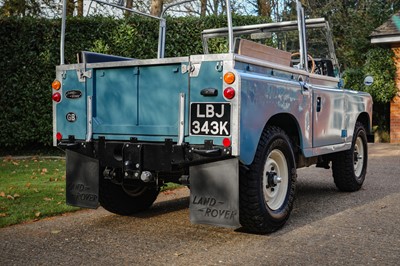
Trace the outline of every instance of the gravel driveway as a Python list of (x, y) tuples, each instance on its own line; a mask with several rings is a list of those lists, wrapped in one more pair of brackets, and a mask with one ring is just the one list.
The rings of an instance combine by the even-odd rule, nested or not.
[(85, 264), (166, 265), (360, 265), (399, 265), (400, 257), (400, 145), (372, 144), (369, 148), (369, 164), (367, 178), (362, 189), (354, 193), (345, 193), (337, 191), (331, 176), (331, 171), (312, 167), (298, 170), (298, 190), (297, 197), (291, 217), (285, 227), (275, 233), (268, 235), (254, 235), (234, 230), (202, 225), (192, 225), (189, 221), (188, 198), (189, 192), (186, 188), (160, 194), (156, 204), (149, 211), (133, 217), (124, 217), (111, 214), (103, 209), (93, 210), (85, 210), (43, 220), (0, 229), (0, 265), (20, 265), (31, 264), (52, 265), (57, 264), (80, 265)]

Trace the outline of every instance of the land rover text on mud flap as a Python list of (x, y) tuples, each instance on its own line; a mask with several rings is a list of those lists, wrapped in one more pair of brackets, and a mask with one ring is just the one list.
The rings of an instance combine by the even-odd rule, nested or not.
[[(158, 59), (141, 60), (80, 51), (78, 64), (64, 64), (65, 12), (63, 18), (61, 50), (61, 63), (56, 69), (56, 79), (53, 83), (54, 145), (66, 150), (67, 204), (95, 209), (100, 205), (111, 212), (123, 215), (130, 215), (147, 209), (152, 205), (165, 181), (190, 185), (190, 220), (194, 223), (217, 225), (235, 228), (242, 227), (249, 232), (268, 233), (281, 228), (289, 217), (295, 196), (297, 174), (295, 169), (312, 165), (327, 169), (332, 168), (334, 182), (340, 191), (356, 191), (360, 189), (366, 176), (368, 159), (367, 142), (371, 140), (372, 101), (369, 94), (344, 89), (339, 77), (339, 66), (334, 51), (328, 22), (321, 18), (304, 20), (304, 6), (297, 0), (298, 21), (293, 21), (233, 27), (229, 0), (226, 0), (228, 27), (202, 31), (204, 54), (164, 59), (165, 19), (159, 16), (160, 33)], [(224, 54), (210, 54), (210, 44), (217, 39), (226, 38), (229, 49)], [(327, 48), (306, 44), (306, 28), (309, 41), (325, 42)], [(312, 34), (323, 31), (322, 37)]]

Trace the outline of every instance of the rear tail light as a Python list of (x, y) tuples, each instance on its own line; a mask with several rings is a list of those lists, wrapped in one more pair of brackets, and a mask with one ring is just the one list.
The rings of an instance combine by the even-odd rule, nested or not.
[[(56, 80), (54, 80), (51, 85), (52, 88), (57, 91), (60, 90), (61, 86), (61, 85), (60, 81)], [(52, 100), (58, 103), (59, 102), (61, 101), (61, 94), (58, 92), (54, 92), (56, 93), (52, 94)]]
[(235, 96), (235, 91), (232, 87), (229, 87), (225, 88), (225, 89), (223, 93), (225, 98), (229, 99), (233, 99)]
[(235, 82), (236, 77), (235, 77), (234, 73), (230, 72), (228, 72), (224, 74), (224, 80), (227, 84), (231, 84)]
[(62, 139), (62, 134), (59, 132), (57, 132), (56, 135), (56, 139), (59, 141), (63, 140)]
[(231, 142), (230, 138), (224, 138), (223, 141), (223, 146), (226, 147), (230, 147), (231, 146)]
[(54, 90), (59, 90), (61, 88), (61, 84), (60, 81), (56, 80), (55, 79), (52, 83), (52, 85), (51, 85)]
[(52, 100), (58, 103), (59, 102), (61, 101), (61, 94), (58, 92), (54, 93), (52, 96)]

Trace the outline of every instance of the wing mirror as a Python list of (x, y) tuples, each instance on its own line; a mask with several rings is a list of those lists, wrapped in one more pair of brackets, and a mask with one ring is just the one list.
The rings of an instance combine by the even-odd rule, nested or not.
[(364, 85), (369, 86), (373, 84), (374, 80), (372, 76), (366, 76), (364, 80)]

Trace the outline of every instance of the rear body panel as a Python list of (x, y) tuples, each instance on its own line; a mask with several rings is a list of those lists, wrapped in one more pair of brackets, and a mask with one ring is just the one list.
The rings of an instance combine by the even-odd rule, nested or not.
[[(71, 136), (75, 136), (76, 139), (85, 139), (87, 131), (87, 101), (86, 103), (87, 95), (86, 84), (79, 81), (76, 69), (67, 70), (61, 71), (57, 74), (62, 78), (62, 87), (59, 92), (62, 94), (61, 103), (57, 104), (53, 104), (53, 114), (55, 118), (54, 122), (57, 132), (65, 132), (65, 137)], [(67, 98), (68, 93), (72, 91), (81, 93), (80, 97)], [(67, 119), (68, 114), (70, 115), (75, 114), (75, 120), (70, 122)]]
[(311, 147), (312, 136), (309, 132), (312, 114), (311, 109), (311, 96), (309, 92), (305, 93), (302, 88), (299, 81), (300, 74), (265, 66), (256, 65), (256, 62), (249, 62), (240, 58), (241, 61), (237, 61), (235, 65), (237, 70), (241, 77), (241, 117), (240, 121), (241, 135), (240, 134), (241, 150), (240, 152), (242, 161), (246, 164), (250, 164), (253, 160), (258, 143), (264, 127), (273, 116), (277, 114), (287, 114), (294, 117), (297, 123), (292, 126), (302, 133), (302, 139), (301, 146), (305, 148)]

